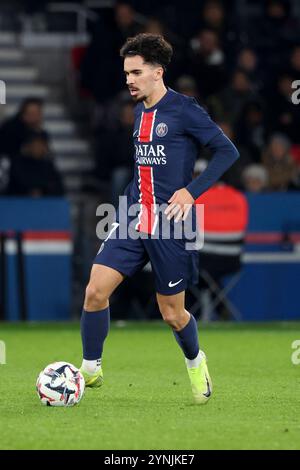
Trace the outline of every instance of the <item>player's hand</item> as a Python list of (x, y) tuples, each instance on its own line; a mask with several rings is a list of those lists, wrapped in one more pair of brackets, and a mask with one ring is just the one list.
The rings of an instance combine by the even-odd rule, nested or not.
[(175, 223), (181, 220), (185, 221), (191, 208), (194, 203), (194, 199), (187, 189), (183, 188), (176, 191), (173, 195), (168, 201), (170, 203), (168, 207), (165, 211), (168, 220), (175, 216)]

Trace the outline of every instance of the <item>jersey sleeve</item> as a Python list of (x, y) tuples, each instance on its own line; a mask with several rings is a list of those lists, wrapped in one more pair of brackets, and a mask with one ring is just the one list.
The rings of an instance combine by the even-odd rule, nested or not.
[(187, 134), (193, 136), (201, 144), (205, 146), (215, 137), (223, 131), (219, 128), (216, 124), (210, 117), (208, 113), (197, 102), (195, 98), (187, 98), (183, 106), (183, 121), (184, 129)]

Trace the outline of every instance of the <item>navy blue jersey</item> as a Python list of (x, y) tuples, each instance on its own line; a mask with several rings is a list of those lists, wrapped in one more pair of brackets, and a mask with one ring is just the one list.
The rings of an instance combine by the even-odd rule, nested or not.
[[(180, 227), (172, 218), (170, 222), (170, 237), (164, 237), (162, 220), (164, 216), (157, 206), (166, 205), (176, 190), (186, 188), (195, 200), (201, 193), (205, 192), (238, 157), (238, 153), (234, 146), (225, 136), (221, 130), (210, 118), (206, 112), (194, 99), (169, 90), (155, 106), (146, 109), (142, 102), (135, 107), (135, 122), (133, 134), (135, 150), (134, 156), (135, 164), (134, 178), (125, 190), (128, 200), (125, 207), (119, 205), (116, 221), (109, 235), (101, 246), (95, 260), (95, 264), (103, 264), (129, 276), (138, 271), (150, 260), (155, 277), (156, 291), (164, 295), (172, 295), (185, 290), (189, 283), (197, 280), (197, 260), (192, 243), (187, 248), (186, 240), (192, 241), (194, 234), (190, 237), (184, 232), (180, 238), (175, 237), (176, 228)], [(192, 180), (194, 164), (197, 157), (199, 144), (209, 146), (213, 155), (206, 170), (197, 178)], [(138, 217), (127, 212), (136, 204), (138, 211)], [(195, 227), (194, 211), (190, 211), (194, 233)], [(141, 232), (141, 237), (135, 238), (136, 232)], [(151, 235), (158, 235), (157, 239)]]
[(155, 205), (166, 203), (176, 190), (186, 187), (192, 180), (194, 166), (198, 153), (199, 144), (206, 145), (222, 131), (211, 119), (205, 110), (197, 103), (195, 99), (178, 93), (170, 88), (156, 105), (147, 109), (142, 102), (135, 107), (135, 120), (133, 136), (135, 149), (134, 157), (135, 163), (134, 178), (127, 192), (130, 197), (131, 204), (140, 203), (139, 223), (135, 229), (152, 234), (155, 224)]

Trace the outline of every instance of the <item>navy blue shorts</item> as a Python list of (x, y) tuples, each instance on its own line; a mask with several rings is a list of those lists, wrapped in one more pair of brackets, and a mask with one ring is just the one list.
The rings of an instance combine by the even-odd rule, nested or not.
[(148, 238), (144, 239), (140, 238), (134, 240), (130, 238), (124, 239), (119, 238), (119, 225), (113, 232), (114, 236), (109, 236), (102, 244), (98, 253), (95, 258), (94, 263), (104, 265), (114, 269), (126, 276), (131, 276), (140, 270), (150, 261), (155, 278), (155, 288), (157, 292), (163, 295), (172, 295), (184, 291), (189, 285), (198, 282), (198, 254), (194, 251), (186, 250), (185, 240), (156, 238)]

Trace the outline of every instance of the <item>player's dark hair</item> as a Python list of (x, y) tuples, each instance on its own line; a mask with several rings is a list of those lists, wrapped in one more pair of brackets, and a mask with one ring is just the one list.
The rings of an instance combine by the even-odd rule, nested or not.
[(120, 56), (123, 58), (130, 56), (134, 56), (139, 55), (143, 58), (146, 63), (154, 64), (158, 64), (162, 66), (165, 70), (170, 62), (173, 54), (173, 49), (171, 45), (160, 35), (148, 33), (140, 33), (134, 37), (128, 38), (124, 45), (122, 47), (120, 51)]

